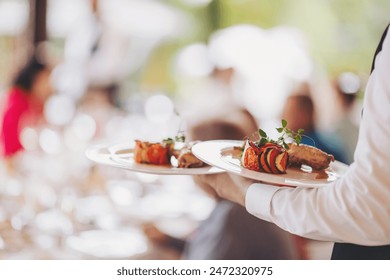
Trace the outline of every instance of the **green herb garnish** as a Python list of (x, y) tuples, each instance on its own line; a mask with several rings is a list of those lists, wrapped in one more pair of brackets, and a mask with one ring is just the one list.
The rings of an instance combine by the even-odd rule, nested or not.
[(175, 143), (174, 139), (170, 138), (167, 138), (162, 140), (162, 144), (167, 145), (173, 144), (172, 145)]
[(287, 122), (284, 118), (281, 123), (283, 125), (280, 127), (275, 129), (282, 135), (276, 140), (271, 139), (267, 136), (266, 132), (261, 129), (260, 128), (258, 132), (260, 136), (260, 139), (257, 144), (261, 146), (267, 143), (272, 143), (280, 145), (287, 149), (289, 148), (287, 142), (286, 144), (286, 140), (291, 139), (298, 145), (301, 143), (302, 138), (302, 134), (305, 130), (299, 128), (297, 132), (293, 131), (292, 130), (287, 128)]
[(175, 136), (175, 140), (176, 142), (180, 142), (184, 143), (186, 139), (184, 134), (180, 133), (182, 134), (179, 134)]
[(186, 139), (184, 134), (183, 133), (179, 133), (181, 134), (176, 135), (174, 139), (172, 138), (167, 138), (162, 140), (162, 142), (164, 145), (168, 145), (170, 144), (174, 145), (176, 142), (180, 142), (185, 143), (185, 139)]

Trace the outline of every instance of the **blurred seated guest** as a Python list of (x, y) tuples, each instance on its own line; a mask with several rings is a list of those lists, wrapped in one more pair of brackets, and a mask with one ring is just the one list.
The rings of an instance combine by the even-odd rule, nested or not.
[(334, 83), (334, 85), (337, 95), (341, 102), (342, 110), (342, 115), (332, 127), (332, 131), (334, 135), (339, 141), (342, 146), (346, 156), (346, 163), (351, 164), (353, 161), (353, 157), (357, 142), (359, 130), (359, 123), (361, 116), (361, 108), (358, 104), (356, 98), (361, 88), (360, 78), (356, 74), (350, 73), (343, 73), (338, 77)]
[(12, 156), (23, 149), (20, 139), (20, 134), (23, 128), (27, 126), (36, 126), (43, 120), (43, 107), (45, 102), (51, 94), (52, 90), (50, 82), (50, 75), (51, 71), (49, 67), (43, 63), (39, 62), (36, 57), (32, 57), (16, 76), (7, 94), (1, 115), (1, 125), (0, 146), (1, 154), (7, 158)]
[(315, 125), (315, 111), (313, 102), (309, 94), (309, 90), (307, 86), (303, 86), (298, 92), (293, 94), (287, 98), (282, 114), (282, 119), (286, 119), (288, 128), (296, 132), (300, 128), (304, 129), (303, 135), (301, 143), (308, 145), (314, 146), (334, 156), (336, 160), (346, 163), (347, 159), (346, 155), (335, 138), (333, 139), (317, 131)]
[[(259, 220), (248, 213), (242, 206), (223, 199), (218, 198), (214, 190), (204, 185), (199, 185), (205, 192), (215, 198), (217, 202), (215, 207), (209, 217), (203, 221), (191, 236), (185, 241), (178, 240), (159, 232), (157, 228), (149, 225), (146, 229), (146, 234), (157, 243), (174, 247), (182, 252), (181, 258), (186, 259), (293, 259), (299, 258), (303, 255), (298, 254), (296, 240), (294, 236), (270, 223)], [(205, 140), (222, 139), (241, 140), (258, 129), (256, 123), (250, 113), (243, 109), (236, 109), (232, 112), (223, 114), (218, 117), (202, 121), (190, 127), (188, 136), (193, 140)]]

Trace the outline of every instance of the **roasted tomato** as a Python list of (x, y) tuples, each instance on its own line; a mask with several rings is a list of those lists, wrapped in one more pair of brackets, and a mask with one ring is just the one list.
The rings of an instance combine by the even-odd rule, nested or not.
[(249, 140), (247, 140), (242, 157), (241, 162), (241, 163), (245, 168), (256, 171), (260, 171), (259, 161), (258, 160), (258, 156), (257, 152), (261, 152), (260, 151), (258, 148), (251, 146)]
[(147, 148), (147, 155), (150, 163), (159, 165), (168, 164), (170, 163), (168, 149), (160, 144), (153, 144)]
[(250, 170), (266, 172), (266, 173), (279, 174), (286, 173), (287, 166), (288, 160), (288, 154), (286, 150), (281, 146), (273, 143), (267, 143), (259, 147), (254, 143), (248, 140), (247, 140), (243, 154), (242, 159), (242, 166)]
[(170, 164), (170, 154), (171, 156), (170, 149), (171, 149), (170, 145), (164, 145), (159, 143), (155, 143), (143, 142), (136, 139), (136, 143), (134, 153), (134, 160), (138, 163), (143, 163), (161, 165)]

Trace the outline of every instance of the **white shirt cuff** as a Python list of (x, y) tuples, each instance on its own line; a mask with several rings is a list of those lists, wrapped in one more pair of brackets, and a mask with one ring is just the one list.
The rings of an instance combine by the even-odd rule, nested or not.
[(249, 213), (261, 219), (271, 222), (271, 202), (272, 198), (275, 193), (279, 188), (274, 186), (258, 183), (253, 183), (248, 189), (246, 193), (246, 197), (245, 202), (246, 208)]

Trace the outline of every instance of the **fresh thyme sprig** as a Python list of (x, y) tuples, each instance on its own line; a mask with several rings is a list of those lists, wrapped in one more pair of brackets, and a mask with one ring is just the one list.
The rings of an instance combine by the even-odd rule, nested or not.
[(305, 130), (299, 128), (297, 132), (291, 130), (291, 129), (287, 128), (287, 122), (284, 118), (281, 123), (283, 125), (280, 127), (275, 129), (282, 135), (279, 136), (277, 140), (270, 139), (267, 135), (266, 132), (261, 129), (259, 129), (260, 140), (258, 141), (258, 145), (261, 146), (267, 143), (272, 143), (280, 145), (287, 149), (289, 148), (287, 143), (286, 142), (287, 139), (292, 139), (298, 146), (301, 142), (302, 138), (302, 134)]

